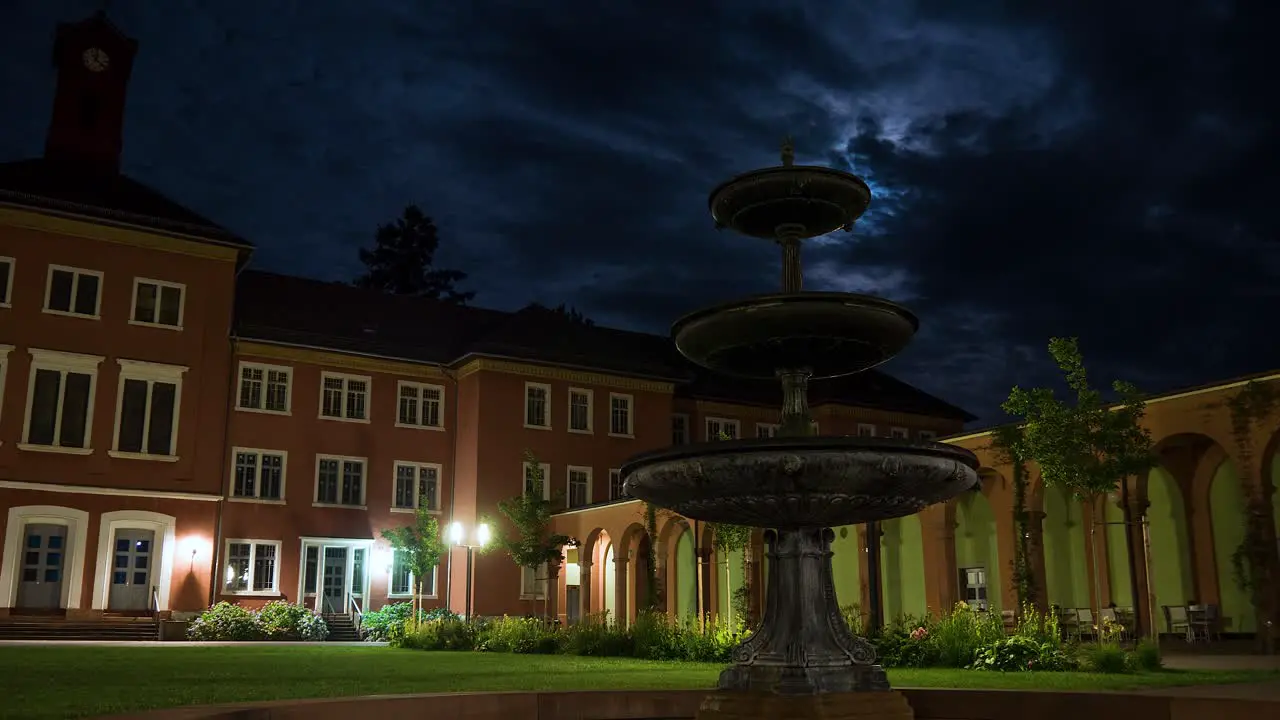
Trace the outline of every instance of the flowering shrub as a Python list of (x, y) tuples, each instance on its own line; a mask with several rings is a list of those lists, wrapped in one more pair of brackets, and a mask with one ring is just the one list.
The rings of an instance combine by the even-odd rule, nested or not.
[(909, 636), (913, 641), (919, 642), (925, 640), (929, 635), (928, 631), (925, 627), (921, 626), (911, 632)]
[(257, 613), (235, 604), (223, 601), (216, 604), (193, 621), (187, 629), (187, 637), (192, 640), (203, 641), (307, 640), (318, 641), (328, 637), (328, 628), (324, 620), (303, 606), (280, 601), (270, 602)]

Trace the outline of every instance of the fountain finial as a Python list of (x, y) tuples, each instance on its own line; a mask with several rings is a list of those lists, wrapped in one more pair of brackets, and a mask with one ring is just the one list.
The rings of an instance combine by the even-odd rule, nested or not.
[(783, 166), (794, 166), (794, 145), (791, 135), (786, 135), (783, 140), (781, 147), (781, 158)]

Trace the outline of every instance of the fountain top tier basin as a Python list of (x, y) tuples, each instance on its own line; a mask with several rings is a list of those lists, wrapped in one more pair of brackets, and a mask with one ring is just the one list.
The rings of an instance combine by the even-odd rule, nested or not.
[(709, 198), (710, 209), (717, 226), (730, 228), (748, 236), (776, 240), (780, 228), (786, 227), (800, 239), (821, 236), (842, 228), (848, 229), (865, 211), (870, 203), (871, 191), (863, 180), (852, 174), (830, 168), (784, 164), (741, 174), (715, 188)]
[(752, 296), (690, 313), (675, 323), (672, 332), (678, 350), (690, 360), (714, 371), (740, 377), (773, 378), (779, 370), (809, 369), (813, 378), (835, 377), (863, 371), (887, 361), (904, 348), (918, 328), (917, 318), (904, 308), (887, 300), (865, 295), (831, 292), (803, 292)]
[(910, 515), (976, 487), (978, 460), (972, 452), (955, 446), (934, 442), (862, 437), (803, 437), (735, 440), (677, 446), (636, 456), (621, 469), (628, 495), (696, 520), (778, 529), (856, 524)]

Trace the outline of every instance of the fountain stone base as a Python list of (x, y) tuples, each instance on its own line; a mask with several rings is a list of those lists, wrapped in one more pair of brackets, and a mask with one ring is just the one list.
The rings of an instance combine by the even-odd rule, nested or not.
[(766, 531), (767, 555), (770, 562), (766, 585), (765, 610), (759, 627), (733, 652), (735, 665), (722, 673), (717, 686), (723, 690), (805, 696), (814, 694), (888, 691), (889, 685), (884, 672), (875, 662), (875, 651), (868, 641), (853, 635), (838, 606), (833, 580), (831, 543), (835, 537), (831, 528), (797, 528)]
[(914, 713), (905, 697), (899, 692), (887, 690), (867, 693), (831, 693), (806, 696), (780, 695), (774, 693), (721, 691), (708, 696), (703, 702), (696, 716), (697, 720), (914, 720)]

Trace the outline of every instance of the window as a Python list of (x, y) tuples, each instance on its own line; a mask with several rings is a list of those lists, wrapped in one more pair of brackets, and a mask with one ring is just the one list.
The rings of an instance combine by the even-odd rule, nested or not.
[(937, 438), (937, 433), (933, 431), (929, 430), (922, 430), (918, 432), (918, 438), (923, 441), (933, 441)]
[(103, 276), (101, 272), (54, 265), (50, 264), (44, 311), (50, 313), (79, 316), (94, 319), (98, 319)]
[(274, 595), (278, 593), (280, 541), (232, 539), (227, 541), (226, 550), (226, 566), (224, 582), (225, 593), (236, 594), (253, 594)]
[(15, 259), (8, 257), (0, 257), (0, 307), (11, 307), (12, 303), (12, 298), (13, 274), (15, 263)]
[(291, 382), (292, 371), (289, 367), (244, 362), (240, 364), (240, 383), (236, 409), (241, 410), (271, 413), (288, 414), (290, 410)]
[(623, 479), (620, 469), (610, 469), (609, 474), (610, 500), (617, 500), (622, 499), (626, 496)]
[(443, 387), (413, 382), (401, 381), (398, 385), (398, 407), (397, 426), (443, 429), (442, 421), (444, 396)]
[(629, 395), (610, 393), (610, 435), (628, 437), (633, 437), (633, 426), (632, 409), (633, 397)]
[(439, 465), (407, 462), (396, 462), (395, 466), (393, 510), (402, 511), (413, 511), (420, 507), (430, 511), (440, 510), (439, 488), (440, 470)]
[(241, 448), (233, 448), (232, 498), (244, 500), (249, 499), (269, 501), (281, 501), (284, 497), (284, 486), (286, 459), (286, 452)]
[[(410, 557), (408, 553), (402, 550), (394, 550), (389, 591), (389, 596), (412, 596), (414, 592), (415, 580), (410, 565)], [(421, 596), (431, 598), (436, 596), (436, 579), (438, 568), (433, 568), (429, 576), (422, 579), (420, 590)]]
[(674, 414), (672, 417), (672, 445), (681, 445), (690, 443), (689, 420), (688, 414)]
[(103, 357), (31, 349), (32, 363), (27, 396), (27, 404), (22, 449), (87, 454), (91, 452), (92, 415), (98, 368)]
[(368, 422), (369, 418), (368, 407), (371, 378), (364, 376), (352, 376), (333, 373), (322, 373), (321, 418)]
[(365, 477), (366, 459), (359, 458), (319, 455), (317, 459), (317, 478), (315, 504), (360, 507), (364, 507), (365, 491)]
[(907, 428), (895, 427), (890, 428), (890, 437), (896, 439), (908, 439), (908, 432)]
[(776, 437), (780, 428), (780, 425), (767, 423), (756, 423), (756, 438), (772, 438)]
[(540, 487), (544, 501), (550, 499), (550, 486), (547, 481), (550, 474), (550, 465), (546, 463), (535, 464), (523, 462), (524, 494), (528, 495), (534, 492), (536, 487)]
[(572, 508), (582, 507), (591, 504), (591, 490), (592, 468), (580, 466), (568, 466), (567, 473), (567, 507)]
[(860, 423), (857, 426), (857, 435), (860, 437), (875, 437), (877, 433), (876, 425), (872, 424)]
[(539, 599), (544, 596), (546, 584), (546, 569), (544, 564), (535, 568), (521, 567), (521, 599)]
[(536, 383), (525, 383), (525, 427), (529, 428), (550, 429), (551, 425), (550, 408), (549, 401), (551, 389), (549, 385)]
[(740, 425), (738, 420), (708, 417), (705, 421), (706, 425), (706, 441), (712, 441), (726, 439), (737, 439), (739, 436), (739, 431)]
[(593, 391), (588, 389), (569, 388), (569, 431), (579, 433), (591, 433), (593, 429)]
[(114, 449), (109, 454), (114, 457), (128, 457), (176, 460), (175, 450), (183, 372), (188, 368), (131, 360), (119, 359), (120, 381), (118, 392)]
[(185, 285), (142, 278), (135, 278), (133, 292), (133, 312), (130, 323), (145, 325), (153, 325), (180, 329), (182, 325), (185, 293)]

